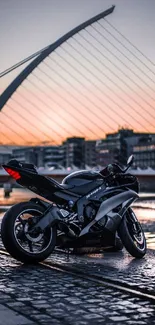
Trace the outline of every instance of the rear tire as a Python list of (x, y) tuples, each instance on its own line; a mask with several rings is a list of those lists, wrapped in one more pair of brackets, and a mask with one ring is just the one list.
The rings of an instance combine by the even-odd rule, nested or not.
[[(9, 254), (16, 259), (22, 262), (31, 264), (40, 262), (47, 258), (51, 254), (55, 247), (56, 241), (56, 227), (49, 228), (42, 234), (38, 234), (35, 238), (26, 235), (25, 229), (29, 229), (29, 224), (28, 220), (35, 218), (37, 218), (41, 216), (45, 210), (45, 208), (33, 202), (29, 201), (30, 202), (25, 202), (17, 204), (12, 207), (7, 211), (2, 220), (1, 229), (1, 235), (3, 244)], [(32, 245), (36, 246), (34, 251)], [(40, 248), (39, 244), (41, 246), (41, 250)]]
[(123, 244), (128, 252), (134, 257), (138, 258), (142, 258), (146, 253), (146, 241), (145, 237), (144, 232), (140, 223), (139, 223), (135, 214), (131, 208), (129, 208), (123, 218), (119, 227), (118, 232)]

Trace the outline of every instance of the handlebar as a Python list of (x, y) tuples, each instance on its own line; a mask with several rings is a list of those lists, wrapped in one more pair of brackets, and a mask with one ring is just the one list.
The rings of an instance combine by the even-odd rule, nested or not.
[(112, 177), (115, 174), (124, 173), (129, 169), (133, 162), (134, 157), (132, 156), (130, 156), (127, 162), (127, 164), (126, 168), (122, 169), (124, 168), (122, 168), (118, 165), (114, 163), (112, 164), (107, 165), (107, 167), (106, 167), (102, 170), (99, 172), (103, 175), (101, 176), (107, 177), (111, 175)]

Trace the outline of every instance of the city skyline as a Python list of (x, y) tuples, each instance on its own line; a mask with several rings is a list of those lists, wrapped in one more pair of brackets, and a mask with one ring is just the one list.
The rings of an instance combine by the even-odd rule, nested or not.
[(155, 133), (151, 134), (147, 133), (136, 133), (132, 130), (122, 129), (115, 133), (107, 134), (105, 138), (98, 141), (90, 141), (80, 138), (75, 137), (66, 139), (61, 145), (57, 146), (30, 146), (7, 147), (4, 151), (4, 147), (0, 146), (0, 167), (11, 159), (15, 159), (25, 163), (30, 163), (34, 165), (38, 168), (43, 167), (60, 169), (65, 168), (99, 168), (99, 166), (105, 166), (112, 163), (118, 163), (122, 165), (126, 165), (127, 160), (132, 153), (134, 156), (134, 167), (138, 167), (144, 169), (148, 167), (155, 169)]
[[(0, 114), (1, 143), (7, 144), (11, 141), (15, 143), (53, 143), (59, 143), (70, 136), (84, 136), (88, 139), (103, 138), (107, 132), (116, 132), (118, 128), (123, 127), (133, 128), (137, 132), (155, 132), (154, 97), (153, 85), (154, 71), (150, 71), (146, 80), (145, 66), (141, 65), (140, 78), (135, 77), (138, 69), (129, 63), (128, 71), (124, 69), (126, 62), (122, 56), (118, 56), (118, 51), (110, 47), (104, 52), (102, 43), (102, 54), (108, 53), (107, 61), (102, 57), (102, 65), (97, 65), (97, 59), (101, 62), (101, 47), (98, 46), (98, 53), (88, 45), (96, 33), (92, 28), (90, 38), (83, 33), (82, 37), (87, 37), (87, 47), (84, 51), (86, 55), (85, 58), (81, 58), (78, 53), (77, 42), (81, 41), (84, 48), (84, 39), (78, 38), (65, 46), (53, 57), (55, 61), (46, 61), (50, 66), (47, 71), (49, 74), (49, 68), (53, 70), (51, 76), (45, 76), (46, 68), (30, 76), (26, 82), (18, 90), (9, 101)], [(29, 47), (26, 38), (24, 44), (28, 46), (24, 52), (26, 56), (46, 45), (51, 43), (44, 43), (46, 37), (53, 36), (53, 41), (83, 21), (104, 10), (108, 9), (111, 5), (108, 1), (104, 1), (104, 7), (100, 0), (96, 2), (92, 1), (87, 11), (87, 16), (85, 10), (88, 4), (86, 0), (77, 8), (76, 2), (67, 1), (65, 9), (63, 1), (45, 1), (44, 7), (41, 1), (37, 1), (37, 7), (35, 7), (36, 1), (32, 1), (31, 14), (29, 6), (24, 3), (20, 4), (17, 0), (13, 9), (10, 0), (1, 2), (3, 18), (6, 14), (7, 21), (1, 20), (2, 28), (2, 39), (4, 43), (3, 50), (6, 51), (8, 44), (13, 45), (13, 40), (5, 37), (7, 32), (6, 25), (10, 21), (17, 19), (17, 25), (13, 24), (13, 29), (20, 23), (22, 15), (30, 18), (29, 26), (24, 20), (21, 30), (15, 33), (15, 37), (25, 31), (32, 29), (31, 38), (29, 38)], [(108, 17), (108, 22), (114, 26), (132, 42), (136, 39), (136, 46), (153, 61), (155, 53), (152, 40), (154, 19), (152, 15), (155, 2), (139, 1), (126, 1), (118, 0), (113, 14)], [(8, 67), (5, 62), (10, 65), (17, 62), (22, 54), (22, 45), (7, 61), (2, 51), (1, 71)], [(33, 31), (39, 28), (37, 19), (38, 15), (44, 22), (47, 17), (42, 36), (33, 43)], [(1, 93), (18, 72), (16, 71), (0, 80)], [(46, 28), (50, 21), (47, 9), (51, 9), (52, 19), (55, 29), (51, 34)], [(106, 51), (113, 50), (115, 57), (111, 65), (112, 56)], [(98, 33), (102, 32), (106, 25), (100, 27), (98, 23)], [(136, 74), (131, 79), (130, 65)], [(68, 18), (68, 24), (63, 18), (66, 14)], [(120, 57), (123, 62), (124, 66), (117, 61)], [(71, 47), (76, 45), (76, 50), (71, 51)], [(112, 43), (116, 46), (115, 40), (110, 39)], [(139, 79), (143, 76), (145, 84)], [(56, 21), (56, 17), (60, 19), (60, 24)], [(56, 71), (61, 73), (61, 80)], [(66, 60), (62, 62), (60, 55)], [(66, 13), (67, 7), (71, 12)], [(70, 53), (65, 52), (69, 47)], [(109, 79), (105, 79), (104, 72)], [(132, 61), (137, 64), (136, 58)], [(59, 63), (63, 64), (60, 70)], [(83, 86), (84, 75), (86, 78)], [(18, 60), (15, 61), (15, 53)], [(89, 53), (85, 52), (88, 47)], [(36, 17), (32, 15), (36, 12)], [(34, 17), (34, 23), (31, 22)], [(74, 71), (72, 68), (74, 62)], [(73, 55), (72, 59), (69, 54)], [(34, 50), (30, 52), (30, 48)], [(126, 75), (126, 79), (122, 78)]]

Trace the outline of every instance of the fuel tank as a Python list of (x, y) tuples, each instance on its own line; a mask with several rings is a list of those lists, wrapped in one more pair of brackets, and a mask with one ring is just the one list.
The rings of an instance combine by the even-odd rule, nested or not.
[(78, 194), (85, 194), (91, 191), (101, 185), (104, 184), (104, 180), (102, 176), (99, 172), (94, 171), (80, 170), (82, 171), (77, 171), (72, 173), (68, 175), (63, 179), (62, 184), (72, 185), (73, 186), (72, 191)]

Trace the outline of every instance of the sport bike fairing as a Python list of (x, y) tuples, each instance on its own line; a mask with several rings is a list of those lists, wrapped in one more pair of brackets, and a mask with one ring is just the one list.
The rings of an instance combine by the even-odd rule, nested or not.
[[(110, 210), (118, 205), (116, 199), (118, 194), (122, 192), (127, 191), (129, 194), (129, 189), (125, 189), (125, 185), (116, 186), (115, 188), (106, 188), (105, 179), (99, 172), (89, 171), (80, 171), (72, 173), (65, 177), (61, 185), (52, 178), (46, 177), (38, 174), (33, 165), (29, 164), (23, 164), (17, 161), (13, 160), (7, 164), (2, 166), (7, 170), (10, 167), (14, 171), (19, 173), (19, 177), (16, 181), (21, 185), (29, 189), (40, 196), (44, 197), (44, 198), (57, 204), (65, 204), (72, 199), (73, 203), (73, 206), (76, 202), (78, 215), (79, 217), (83, 215), (84, 206), (93, 201), (101, 203), (105, 198), (107, 203), (109, 201), (109, 208)], [(114, 207), (110, 206), (112, 202), (106, 199), (111, 196), (112, 195), (116, 203)], [(119, 204), (123, 202), (124, 198), (124, 194), (122, 193), (122, 200)], [(131, 194), (136, 192), (130, 191)], [(104, 209), (104, 203), (103, 205), (103, 211)]]
[[(6, 165), (3, 165), (4, 169), (9, 172), (8, 169), (18, 173), (20, 175), (16, 180), (16, 182), (32, 191), (40, 196), (41, 196), (50, 201), (60, 204), (65, 204), (67, 201), (72, 200), (74, 204), (80, 197), (96, 189), (97, 189), (101, 184), (105, 190), (105, 183), (103, 177), (98, 173), (91, 172), (86, 171), (83, 176), (83, 172), (77, 173), (78, 174), (75, 181), (75, 184), (71, 182), (70, 183), (65, 180), (66, 179), (68, 180), (69, 177), (64, 179), (64, 182), (61, 184), (49, 177), (46, 177), (39, 174), (37, 172), (34, 168), (22, 168), (22, 164), (18, 162), (21, 166), (21, 167), (14, 166), (11, 162)], [(32, 166), (29, 164), (23, 164), (26, 166)]]
[[(106, 200), (102, 202), (96, 215), (94, 219), (84, 228), (82, 230), (79, 236), (85, 235), (89, 232), (91, 228), (95, 223), (100, 221), (106, 217), (105, 229), (112, 231), (110, 232), (115, 232), (126, 210), (131, 204), (132, 202), (138, 198), (138, 194), (135, 192), (131, 190), (127, 190), (126, 192), (122, 191), (121, 193), (113, 193), (113, 196)], [(113, 211), (116, 207), (120, 206), (119, 210), (117, 212), (113, 212)], [(107, 194), (106, 190), (105, 192), (105, 196)]]

